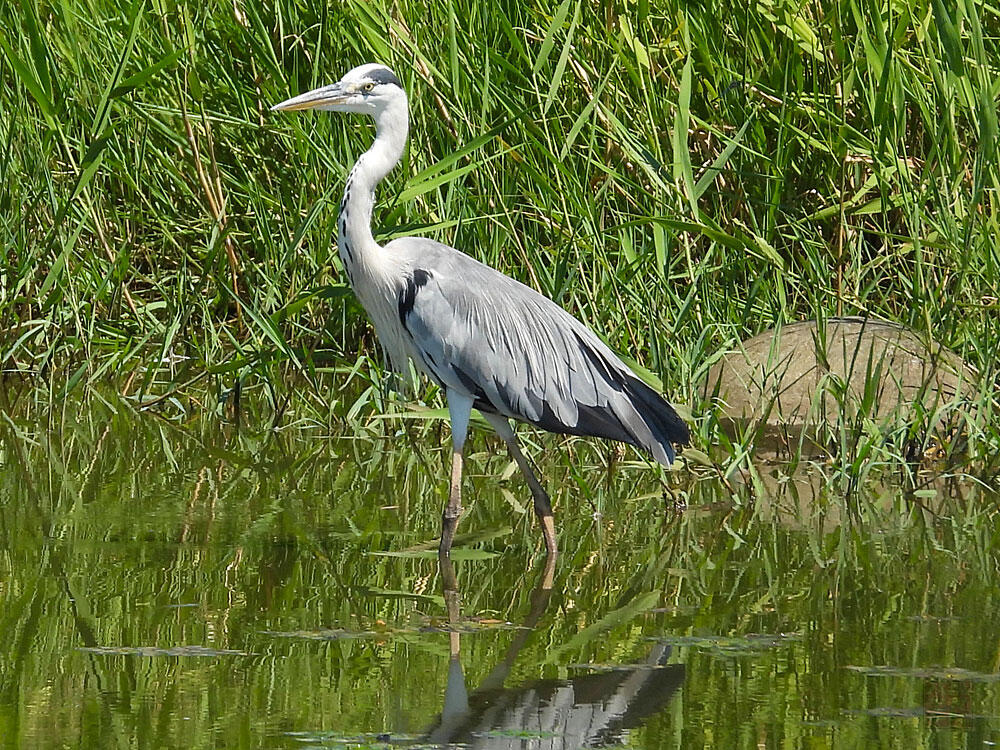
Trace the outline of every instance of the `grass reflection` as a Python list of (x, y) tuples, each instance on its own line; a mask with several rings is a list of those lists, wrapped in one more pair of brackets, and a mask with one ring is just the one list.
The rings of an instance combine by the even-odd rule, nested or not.
[[(126, 400), (94, 396), (47, 411), (11, 413), (0, 424), (0, 733), (4, 745), (61, 746), (237, 747), (380, 744), (379, 736), (417, 741), (439, 721), (460, 645), (461, 671), (472, 706), (479, 686), (524, 690), (582, 685), (585, 674), (613, 682), (669, 645), (669, 674), (683, 674), (665, 705), (624, 736), (639, 747), (793, 746), (906, 748), (937, 743), (970, 745), (1000, 740), (1000, 617), (996, 498), (968, 484), (936, 483), (935, 504), (882, 485), (839, 496), (824, 483), (775, 480), (764, 466), (760, 486), (683, 478), (687, 507), (664, 501), (655, 475), (629, 463), (601, 467), (592, 445), (541, 453), (555, 487), (563, 553), (548, 585), (534, 520), (507, 499), (526, 496), (519, 484), (498, 479), (507, 459), (479, 434), (472, 445), (469, 533), (450, 580), (431, 551), (438, 530), (445, 440), (409, 441), (392, 427), (343, 435), (311, 424), (275, 432), (251, 426), (270, 423), (248, 410), (241, 430), (211, 416), (179, 424), (136, 411)], [(496, 727), (480, 731), (512, 745), (543, 739), (495, 734)], [(461, 588), (460, 615), (448, 597)]]

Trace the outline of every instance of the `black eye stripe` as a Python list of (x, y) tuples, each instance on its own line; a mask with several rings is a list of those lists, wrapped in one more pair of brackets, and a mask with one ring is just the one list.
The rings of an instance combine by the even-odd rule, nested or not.
[(399, 80), (392, 71), (385, 67), (372, 70), (368, 74), (368, 78), (376, 83), (383, 84), (393, 84), (401, 88), (402, 86)]

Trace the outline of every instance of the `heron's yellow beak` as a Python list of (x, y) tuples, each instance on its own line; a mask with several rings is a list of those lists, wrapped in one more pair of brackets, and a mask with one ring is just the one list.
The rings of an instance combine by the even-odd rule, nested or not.
[(315, 89), (284, 101), (271, 107), (271, 111), (288, 111), (312, 109), (320, 107), (332, 107), (345, 103), (349, 95), (339, 83), (329, 85)]

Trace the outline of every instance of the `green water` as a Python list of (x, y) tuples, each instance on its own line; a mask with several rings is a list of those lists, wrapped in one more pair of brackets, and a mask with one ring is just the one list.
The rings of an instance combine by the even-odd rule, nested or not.
[(0, 413), (0, 745), (7, 747), (347, 747), (462, 742), (476, 747), (841, 748), (989, 747), (1000, 741), (1000, 602), (996, 500), (968, 483), (941, 484), (930, 511), (889, 490), (846, 498), (774, 481), (774, 497), (732, 496), (710, 481), (688, 486), (688, 506), (664, 500), (654, 473), (629, 455), (608, 465), (606, 447), (546, 440), (530, 449), (544, 467), (554, 495), (563, 551), (549, 589), (526, 490), (482, 431), (472, 437), (462, 542), (452, 571), (440, 569), (432, 551), (447, 474), (446, 433), (436, 424), (381, 420), (344, 429), (286, 411), (281, 431), (262, 430), (267, 421), (247, 414), (241, 430), (217, 417), (140, 414), (122, 400), (92, 397), (86, 402)]

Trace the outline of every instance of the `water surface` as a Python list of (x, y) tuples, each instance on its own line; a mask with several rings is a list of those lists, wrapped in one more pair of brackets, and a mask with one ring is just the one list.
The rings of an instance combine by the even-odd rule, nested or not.
[(344, 428), (289, 411), (279, 432), (249, 414), (240, 430), (216, 416), (138, 413), (130, 403), (110, 396), (0, 414), (0, 742), (10, 747), (382, 747), (456, 742), (476, 747), (829, 748), (989, 747), (1000, 741), (1000, 614), (996, 499), (961, 481), (912, 498), (884, 488), (846, 498), (794, 482), (770, 481), (773, 497), (733, 496), (710, 482), (676, 484), (687, 506), (665, 496), (654, 471), (605, 447), (547, 439), (533, 448), (554, 491), (563, 554), (554, 570), (546, 571), (528, 494), (493, 440), (478, 432), (472, 438), (462, 542), (452, 568), (441, 569), (432, 550), (447, 479), (446, 431), (435, 423), (384, 419)]

